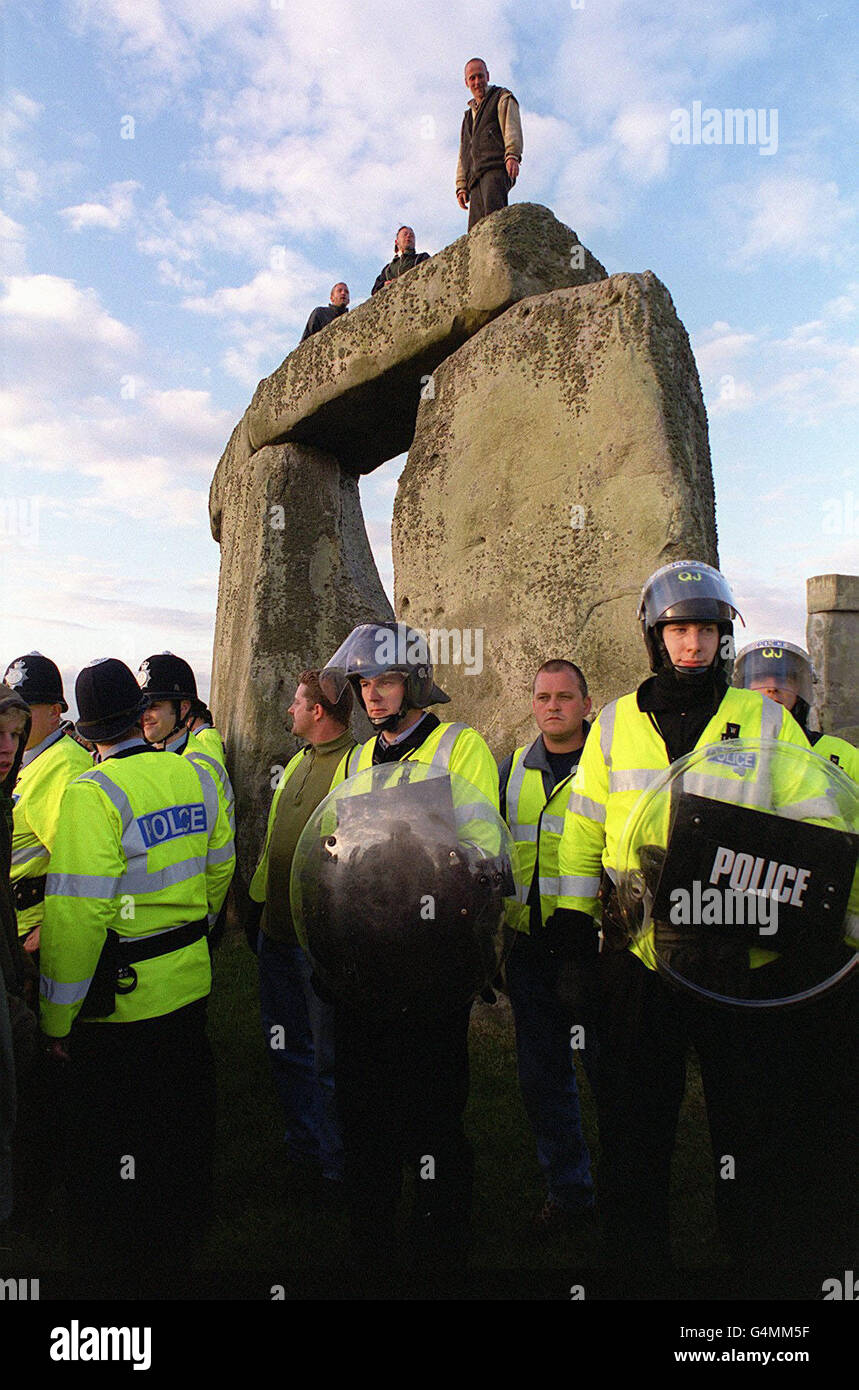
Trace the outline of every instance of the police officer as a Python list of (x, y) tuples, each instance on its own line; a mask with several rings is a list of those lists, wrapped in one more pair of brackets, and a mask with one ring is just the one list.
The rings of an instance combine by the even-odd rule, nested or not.
[[(755, 1230), (753, 1221), (766, 1171), (766, 1144), (751, 1098), (760, 1091), (760, 1059), (750, 1056), (744, 1020), (674, 993), (656, 971), (654, 960), (641, 945), (631, 948), (615, 933), (612, 894), (620, 839), (631, 809), (659, 773), (690, 750), (727, 739), (774, 739), (809, 747), (803, 732), (785, 710), (755, 692), (730, 688), (725, 670), (732, 652), (733, 619), (739, 615), (725, 577), (705, 563), (683, 559), (660, 568), (644, 585), (638, 614), (653, 674), (636, 690), (607, 705), (596, 720), (583, 751), (566, 816), (559, 857), (561, 882), (559, 922), (569, 931), (569, 950), (602, 990), (598, 1107), (602, 1156), (599, 1190), (609, 1257), (619, 1262), (655, 1269), (670, 1265), (668, 1194), (676, 1125), (684, 1090), (687, 1043), (693, 1041), (700, 1059), (713, 1149), (718, 1214), (723, 1235), (734, 1255), (743, 1259)], [(603, 872), (603, 950), (596, 977), (598, 938), (593, 921)], [(732, 1157), (737, 1177), (725, 1178), (722, 1157)]]
[[(384, 1019), (338, 1003), (335, 1010), (335, 1078), (343, 1129), (353, 1257), (360, 1266), (386, 1266), (396, 1263), (394, 1227), (404, 1162), (432, 1157), (433, 1179), (418, 1182), (412, 1219), (415, 1260), (420, 1265), (454, 1268), (467, 1259), (473, 1179), (473, 1155), (462, 1124), (469, 1084), (467, 1040), (471, 1002), (455, 1005), (417, 1025), (412, 1018)], [(450, 699), (434, 682), (428, 645), (423, 635), (403, 624), (390, 622), (359, 625), (331, 659), (321, 677), (350, 682), (377, 733), (344, 757), (331, 787), (362, 770), (406, 759), (438, 767), (464, 778), (498, 809), (498, 770), (487, 745), (473, 727), (439, 720), (429, 707)]]
[[(531, 1223), (535, 1234), (548, 1234), (569, 1227), (593, 1211), (594, 1201), (588, 1147), (583, 1135), (571, 1033), (570, 1009), (558, 994), (565, 933), (561, 930), (558, 953), (552, 952), (558, 891), (558, 850), (574, 776), (590, 727), (591, 702), (582, 670), (569, 660), (548, 660), (538, 669), (533, 683), (532, 710), (540, 732), (530, 746), (521, 746), (500, 766), (501, 810), (518, 846), (517, 905), (507, 917), (518, 930), (505, 971), (516, 1027), (518, 1073), (524, 1102), (536, 1138), (538, 1158), (548, 1184), (547, 1199)], [(579, 1037), (580, 1047), (589, 1040)]]
[(223, 759), (223, 745), (215, 729), (201, 735), (190, 731), (203, 705), (198, 697), (195, 677), (192, 668), (184, 659), (168, 652), (151, 655), (142, 662), (138, 672), (138, 682), (149, 702), (142, 715), (143, 736), (153, 745), (189, 758), (206, 768), (216, 779), (231, 827), (235, 829), (233, 788)]
[(859, 751), (845, 739), (808, 728), (808, 719), (813, 701), (814, 669), (809, 655), (803, 648), (782, 639), (765, 638), (743, 647), (737, 655), (733, 673), (733, 684), (741, 688), (757, 690), (783, 706), (791, 712), (817, 753), (845, 770), (855, 781), (859, 781)]
[(83, 1242), (124, 1263), (161, 1256), (202, 1232), (209, 1204), (214, 1117), (214, 1072), (206, 1031), (206, 1005), (212, 982), (206, 930), (221, 906), (235, 863), (233, 837), (211, 775), (188, 759), (163, 757), (143, 739), (139, 719), (148, 700), (123, 662), (107, 658), (85, 667), (77, 678), (78, 730), (97, 745), (98, 766), (75, 779), (65, 791), (48, 877), (42, 933), (41, 1022), (56, 1062), (69, 1060), (73, 1142), (69, 1181)]
[[(825, 1189), (825, 1210), (816, 1212), (813, 1235), (824, 1248), (832, 1244), (832, 1227), (848, 1232), (855, 1228), (855, 1193), (852, 1178), (857, 1128), (856, 1072), (859, 1061), (856, 1042), (859, 1035), (859, 981), (855, 978), (793, 1017), (788, 1044), (780, 1046), (777, 1064), (787, 1077), (785, 1085), (815, 1098), (817, 1121), (806, 1111), (801, 1134), (795, 1135), (796, 1162), (811, 1167), (821, 1159), (807, 1139), (814, 1133), (825, 1136), (827, 1180), (814, 1193), (818, 1208)], [(841, 768), (859, 783), (859, 751), (847, 740), (807, 728), (814, 695), (815, 674), (811, 658), (803, 648), (782, 639), (765, 638), (741, 648), (734, 665), (733, 680), (737, 687), (756, 690), (790, 711), (817, 754)]]
[(60, 671), (53, 661), (39, 653), (31, 652), (14, 660), (7, 669), (3, 680), (31, 706), (32, 722), (13, 796), (12, 881), (20, 935), (25, 951), (38, 952), (46, 880), (51, 850), (58, 823), (60, 805), (66, 786), (81, 772), (92, 766), (92, 759), (76, 740), (68, 736), (61, 724), (61, 714), (67, 711)]

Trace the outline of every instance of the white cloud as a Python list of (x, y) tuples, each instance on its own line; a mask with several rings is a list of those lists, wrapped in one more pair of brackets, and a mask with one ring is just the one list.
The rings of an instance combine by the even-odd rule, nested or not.
[(798, 174), (771, 174), (745, 185), (734, 185), (718, 190), (725, 225), (730, 228), (728, 244), (741, 232), (736, 254), (739, 263), (748, 266), (766, 256), (792, 261), (816, 260), (826, 262), (837, 260), (850, 250), (845, 244), (846, 231), (855, 218), (855, 208), (842, 198), (835, 183)]
[(80, 166), (76, 161), (46, 161), (33, 150), (37, 123), (44, 110), (41, 104), (20, 91), (12, 90), (7, 95), (0, 111), (2, 134), (0, 141), (0, 170), (3, 174), (4, 196), (8, 203), (16, 208), (34, 204), (56, 189), (64, 186), (72, 176), (79, 172)]
[(45, 473), (64, 474), (76, 484), (90, 479), (89, 491), (75, 492), (74, 515), (78, 519), (114, 513), (167, 526), (206, 526), (206, 488), (233, 422), (230, 411), (214, 408), (208, 391), (186, 388), (158, 389), (133, 369), (140, 347), (135, 333), (105, 310), (94, 291), (52, 275), (10, 277), (0, 307), (4, 338), (11, 348), (7, 355), (8, 386), (0, 402), (0, 417), (3, 421), (2, 456), (10, 469), (24, 469), (28, 477)]
[(208, 297), (192, 297), (183, 301), (183, 306), (190, 311), (219, 317), (252, 318), (259, 320), (281, 320), (294, 317), (296, 299), (306, 294), (308, 278), (316, 278), (316, 272), (301, 258), (287, 252), (287, 261), (282, 271), (262, 270), (249, 282), (241, 286), (220, 288)]
[(49, 274), (9, 276), (0, 303), (0, 323), (7, 348), (7, 372), (14, 372), (15, 380), (51, 383), (48, 395), (55, 396), (71, 390), (92, 390), (94, 383), (112, 379), (119, 391), (121, 377), (130, 370), (139, 350), (139, 338), (130, 327), (113, 317), (102, 305), (94, 289), (80, 289), (73, 281)]
[(756, 335), (742, 330), (732, 329), (731, 325), (723, 321), (717, 321), (709, 327), (696, 333), (693, 337), (693, 347), (700, 374), (709, 378), (727, 371), (740, 358), (746, 356), (757, 340)]
[[(168, 648), (185, 656), (194, 669), (202, 699), (208, 698), (217, 580), (183, 580), (175, 589), (175, 607), (151, 599), (152, 575), (88, 553), (51, 554), (49, 565), (40, 549), (20, 549), (14, 554), (15, 591), (26, 596), (26, 603), (6, 602), (2, 619), (2, 661), (34, 648), (51, 656), (61, 668), (70, 714), (74, 718), (74, 683), (82, 666), (97, 656), (109, 654), (124, 660), (134, 672), (146, 655)], [(180, 607), (184, 594), (198, 596), (203, 608)]]
[(90, 202), (64, 208), (59, 213), (74, 233), (94, 228), (118, 232), (128, 226), (134, 215), (134, 195), (141, 185), (135, 181), (129, 180), (112, 184), (107, 191), (104, 203)]
[(32, 127), (44, 109), (42, 105), (19, 90), (12, 90), (8, 94), (0, 112), (4, 145), (22, 132)]
[(0, 210), (0, 275), (20, 274), (26, 270), (26, 228)]
[(767, 327), (754, 332), (720, 321), (693, 335), (693, 345), (709, 414), (716, 416), (747, 410), (753, 405), (771, 405), (779, 410), (781, 418), (795, 424), (816, 425), (831, 412), (859, 405), (859, 347), (843, 337), (844, 324), (857, 310), (857, 286), (851, 283), (844, 294), (825, 303), (820, 317), (794, 326), (786, 336), (778, 337)]
[(213, 254), (230, 256), (259, 263), (276, 261), (283, 248), (279, 244), (283, 239), (284, 227), (271, 213), (236, 206), (211, 197), (193, 199), (185, 215), (179, 216), (173, 212), (165, 195), (160, 194), (149, 209), (141, 211), (137, 247), (144, 254), (160, 258), (159, 271), (164, 283), (180, 284), (184, 278), (183, 268), (193, 264), (199, 270)]
[(620, 146), (620, 163), (624, 170), (638, 182), (645, 183), (666, 173), (668, 166), (670, 145), (666, 135), (668, 127), (668, 114), (664, 104), (648, 103), (637, 103), (623, 108), (613, 122), (610, 132)]

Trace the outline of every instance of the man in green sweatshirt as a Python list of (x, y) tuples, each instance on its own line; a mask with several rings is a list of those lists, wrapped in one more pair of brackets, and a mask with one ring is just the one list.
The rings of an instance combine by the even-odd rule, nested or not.
[(286, 767), (274, 792), (263, 851), (250, 886), (250, 898), (262, 906), (257, 947), (262, 1022), (276, 1085), (286, 1117), (285, 1143), (288, 1158), (317, 1171), (323, 1180), (342, 1180), (342, 1143), (334, 1102), (332, 1008), (317, 997), (310, 984), (311, 966), (296, 937), (289, 903), (289, 881), (294, 852), (303, 828), (329, 790), (334, 773), (343, 757), (356, 743), (349, 730), (353, 700), (348, 686), (337, 703), (331, 702), (319, 682), (319, 670), (303, 671), (290, 708), (294, 734), (307, 742)]

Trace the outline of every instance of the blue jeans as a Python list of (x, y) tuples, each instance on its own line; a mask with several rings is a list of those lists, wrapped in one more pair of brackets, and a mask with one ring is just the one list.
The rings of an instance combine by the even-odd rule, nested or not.
[(262, 1025), (275, 1083), (286, 1118), (285, 1143), (289, 1158), (320, 1164), (323, 1177), (340, 1181), (343, 1171), (342, 1141), (334, 1096), (334, 1042), (332, 1009), (318, 998), (310, 983), (311, 966), (301, 946), (276, 943), (260, 931), (257, 948)]
[(583, 1134), (570, 1030), (570, 1012), (559, 1003), (554, 987), (558, 966), (539, 938), (518, 933), (505, 970), (515, 1022), (519, 1081), (525, 1107), (536, 1139), (538, 1160), (547, 1180), (549, 1198), (573, 1213), (592, 1208), (594, 1202), (589, 1151)]

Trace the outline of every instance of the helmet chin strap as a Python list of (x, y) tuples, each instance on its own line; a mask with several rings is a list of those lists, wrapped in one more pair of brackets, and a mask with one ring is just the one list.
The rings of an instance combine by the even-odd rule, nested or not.
[(701, 683), (715, 671), (715, 661), (706, 666), (698, 667), (682, 667), (672, 664), (672, 668), (675, 676), (680, 682), (691, 684)]
[(370, 721), (376, 733), (387, 732), (394, 732), (401, 723), (403, 722), (410, 711), (410, 707), (404, 698), (399, 710), (395, 713), (377, 721), (371, 719)]
[(161, 738), (156, 740), (147, 740), (153, 747), (160, 748), (162, 751), (166, 749), (167, 744), (179, 731), (188, 729), (188, 721), (190, 718), (190, 712), (183, 720), (181, 716), (181, 701), (173, 701), (176, 719), (177, 721), (168, 733)]

